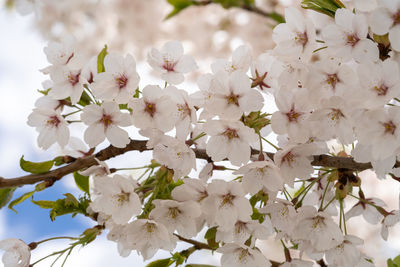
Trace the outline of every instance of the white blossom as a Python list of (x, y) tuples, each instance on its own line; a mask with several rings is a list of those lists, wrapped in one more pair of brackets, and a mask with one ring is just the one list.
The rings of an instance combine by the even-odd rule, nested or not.
[(11, 238), (0, 241), (0, 249), (5, 251), (2, 257), (2, 261), (5, 267), (28, 267), (30, 263), (30, 259), (31, 255), (29, 246), (19, 239)]
[(197, 66), (194, 60), (191, 56), (182, 54), (184, 53), (182, 44), (176, 41), (171, 41), (164, 44), (160, 51), (153, 48), (148, 55), (148, 61), (155, 71), (161, 74), (161, 78), (168, 83), (176, 85), (182, 83), (184, 80), (184, 74), (195, 70)]

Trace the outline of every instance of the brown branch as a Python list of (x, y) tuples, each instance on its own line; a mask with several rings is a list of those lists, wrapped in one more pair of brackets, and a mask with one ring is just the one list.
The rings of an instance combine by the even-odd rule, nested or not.
[[(248, 4), (244, 4), (239, 6), (234, 6), (234, 5), (231, 7), (236, 7), (255, 14), (274, 20), (279, 23), (285, 22), (283, 16), (275, 12), (268, 12), (261, 9), (254, 5)], [(205, 6), (211, 4), (219, 4), (221, 3), (211, 0), (201, 0), (199, 1), (193, 1), (193, 4), (197, 6)]]
[(194, 246), (196, 249), (200, 249), (213, 250), (208, 244), (204, 243), (194, 240), (185, 238), (179, 235), (174, 233), (175, 236), (181, 241), (194, 245)]
[[(97, 164), (99, 163), (94, 159), (96, 158), (101, 161), (104, 161), (130, 151), (138, 151), (142, 152), (146, 150), (151, 150), (146, 147), (147, 140), (131, 140), (129, 144), (124, 148), (118, 148), (110, 146), (100, 151), (94, 155), (92, 155), (76, 159), (67, 165), (42, 174), (32, 174), (16, 178), (11, 178), (7, 179), (0, 177), (0, 188), (14, 187), (18, 187), (29, 184), (34, 184), (38, 182), (49, 180), (54, 182), (69, 174)], [(360, 171), (372, 168), (371, 163), (357, 163), (353, 158), (343, 157), (337, 157), (326, 155), (316, 155), (311, 163), (314, 166), (320, 166), (334, 168), (343, 168), (355, 171)], [(201, 149), (193, 149), (196, 155), (196, 158), (211, 161), (205, 150)], [(259, 154), (258, 150), (254, 149), (250, 152), (254, 155)], [(273, 153), (266, 153), (272, 160), (274, 156)], [(399, 166), (398, 162), (395, 166)]]

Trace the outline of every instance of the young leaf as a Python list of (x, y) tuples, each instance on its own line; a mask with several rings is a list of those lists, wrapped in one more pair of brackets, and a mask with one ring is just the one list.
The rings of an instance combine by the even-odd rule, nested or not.
[(30, 200), (35, 204), (44, 209), (50, 209), (54, 208), (55, 204), (55, 201), (51, 201), (41, 200), (37, 201), (33, 200), (33, 198)]
[(6, 205), (11, 200), (13, 193), (14, 192), (16, 188), (2, 188), (4, 189), (0, 189), (0, 209)]
[(20, 166), (24, 171), (36, 174), (44, 173), (49, 171), (53, 166), (54, 162), (53, 160), (49, 161), (41, 162), (32, 162), (24, 160), (24, 156), (22, 156), (20, 160)]
[(74, 172), (73, 175), (75, 182), (79, 189), (88, 194), (89, 194), (89, 178), (88, 176), (84, 176), (78, 173), (79, 172)]
[(17, 212), (13, 207), (21, 203), (33, 195), (36, 191), (34, 190), (35, 191), (28, 192), (24, 194), (18, 198), (14, 200), (9, 203), (8, 208), (12, 210), (17, 213)]
[(97, 58), (97, 69), (98, 73), (100, 73), (105, 72), (104, 61), (105, 56), (108, 54), (107, 50), (107, 46), (106, 44), (99, 54)]
[(152, 262), (145, 266), (148, 267), (165, 267), (169, 266), (174, 262), (172, 261), (168, 258), (164, 259), (157, 260)]
[(184, 9), (194, 4), (195, 3), (191, 0), (167, 0), (169, 4), (170, 4), (175, 8), (166, 16), (165, 20), (166, 20), (176, 15)]

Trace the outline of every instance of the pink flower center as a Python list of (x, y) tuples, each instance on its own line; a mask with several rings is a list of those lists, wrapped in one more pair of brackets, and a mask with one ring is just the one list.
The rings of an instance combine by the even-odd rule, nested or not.
[(389, 88), (389, 86), (388, 88), (385, 84), (381, 84), (378, 88), (378, 86), (374, 86), (373, 88), (377, 94), (378, 96), (382, 96), (386, 95)]
[(303, 50), (304, 48), (308, 42), (308, 37), (306, 32), (302, 32), (304, 33), (297, 33), (297, 34), (295, 38), (296, 43), (297, 43), (303, 46)]
[(150, 113), (148, 114), (152, 117), (154, 117), (154, 115), (156, 111), (156, 105), (154, 103), (146, 102), (145, 103), (145, 109), (144, 111), (148, 113)]
[(360, 38), (355, 34), (350, 34), (348, 35), (347, 36), (347, 44), (353, 47), (360, 41)]
[(128, 82), (128, 79), (125, 74), (124, 74), (120, 76), (115, 78), (115, 80), (119, 89), (122, 89), (126, 87)]
[(191, 110), (187, 103), (181, 105), (179, 104), (177, 105), (179, 113), (180, 112), (182, 116), (182, 117), (191, 116)]
[(327, 74), (327, 78), (326, 81), (330, 86), (331, 84), (332, 89), (335, 89), (336, 88), (336, 84), (340, 81), (336, 73), (334, 74)]
[(224, 195), (222, 195), (222, 200), (220, 206), (221, 207), (225, 206), (226, 205), (233, 205), (233, 200), (237, 197), (229, 193), (228, 193)]
[(332, 121), (336, 120), (340, 120), (341, 118), (345, 117), (343, 113), (342, 113), (340, 109), (330, 109), (333, 111), (329, 113), (329, 116)]
[(47, 125), (55, 126), (57, 128), (61, 122), (61, 120), (55, 115), (51, 116), (50, 116), (46, 123), (47, 123)]
[(295, 156), (294, 155), (290, 150), (289, 152), (285, 154), (282, 158), (282, 163), (286, 163), (289, 166), (291, 166), (294, 161)]
[(162, 67), (169, 72), (175, 71), (174, 70), (175, 65), (176, 67), (177, 62), (171, 61), (165, 59), (164, 61), (164, 65)]
[(385, 134), (390, 133), (388, 134), (394, 135), (396, 129), (396, 125), (391, 121), (384, 123), (382, 123), (385, 129)]
[(229, 140), (231, 140), (235, 138), (239, 138), (239, 136), (236, 130), (235, 129), (227, 128), (223, 133), (224, 136), (228, 137)]
[(100, 120), (101, 123), (106, 127), (107, 127), (112, 124), (113, 120), (112, 121), (112, 116), (107, 114), (103, 114), (101, 119)]
[(240, 97), (242, 96), (238, 95), (237, 95), (232, 92), (231, 93), (231, 94), (225, 97), (227, 100), (228, 104), (233, 104), (237, 106), (239, 106), (239, 102), (238, 102)]
[(398, 11), (394, 14), (393, 15), (393, 25), (400, 24), (400, 10), (396, 10)]
[(69, 82), (72, 86), (74, 86), (78, 83), (79, 83), (80, 74), (82, 73), (79, 72), (75, 74), (71, 72), (70, 72), (67, 78)]
[(298, 118), (304, 113), (296, 112), (294, 106), (294, 104), (291, 109), (288, 113), (285, 114), (287, 117), (290, 123), (291, 122), (298, 122)]

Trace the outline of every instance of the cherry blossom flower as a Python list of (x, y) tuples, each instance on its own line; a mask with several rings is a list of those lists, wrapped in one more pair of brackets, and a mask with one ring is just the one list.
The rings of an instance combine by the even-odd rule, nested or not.
[(141, 203), (138, 196), (134, 191), (137, 186), (136, 181), (131, 178), (116, 174), (112, 177), (104, 176), (99, 176), (94, 179), (94, 199), (90, 206), (94, 211), (101, 212), (105, 214), (110, 215), (113, 221), (118, 224), (125, 224), (135, 215), (139, 214), (141, 210)]
[(293, 238), (297, 239), (310, 241), (313, 248), (318, 251), (323, 251), (331, 249), (337, 246), (343, 242), (344, 238), (342, 233), (340, 229), (336, 223), (332, 220), (331, 216), (325, 213), (320, 211), (318, 212), (314, 207), (308, 206), (303, 206), (300, 211), (299, 220), (293, 232)]
[[(192, 149), (189, 148), (184, 141), (162, 134), (162, 132), (159, 132), (159, 136), (155, 136), (153, 135), (151, 140), (147, 144), (147, 148), (153, 148), (153, 155), (155, 160), (160, 163), (163, 164), (169, 168), (174, 170), (174, 179), (177, 180), (189, 174), (192, 169), (196, 169), (196, 159), (195, 154)], [(146, 135), (145, 131), (141, 131), (141, 134)]]
[(182, 44), (176, 41), (171, 41), (164, 44), (160, 51), (153, 48), (148, 55), (148, 61), (155, 71), (161, 74), (161, 78), (168, 83), (176, 85), (182, 83), (184, 80), (184, 74), (192, 71), (198, 68), (194, 60), (191, 56), (182, 54), (184, 53)]
[(187, 238), (190, 238), (194, 236), (198, 233), (195, 221), (202, 213), (200, 205), (197, 202), (193, 201), (178, 202), (173, 200), (158, 200), (152, 201), (155, 207), (150, 213), (149, 217), (154, 219), (154, 220), (163, 224), (171, 232), (177, 231), (177, 233)]
[(395, 61), (388, 59), (382, 62), (380, 61), (376, 64), (360, 64), (357, 70), (359, 77), (361, 88), (362, 88), (359, 93), (361, 97), (360, 101), (362, 106), (368, 109), (373, 109), (381, 107), (386, 104), (395, 97), (400, 96), (400, 79), (398, 75), (399, 71), (399, 66)]
[(335, 247), (330, 249), (324, 253), (328, 264), (334, 264), (338, 266), (349, 267), (356, 266), (361, 259), (361, 254), (360, 250), (355, 246), (363, 244), (363, 240), (355, 236), (350, 235), (346, 235), (342, 243)]
[(352, 117), (351, 118), (352, 110), (347, 106), (347, 102), (342, 98), (337, 96), (332, 97), (321, 101), (321, 108), (313, 111), (313, 112), (309, 117), (309, 121), (319, 125), (315, 125), (315, 135), (321, 140), (328, 140), (336, 138), (343, 144), (351, 144), (354, 140), (353, 126), (354, 124)]
[(303, 15), (298, 9), (291, 7), (285, 9), (285, 19), (286, 23), (282, 23), (277, 25), (274, 29), (272, 36), (272, 38), (276, 45), (274, 52), (283, 57), (297, 58), (301, 57), (307, 60), (311, 57), (313, 49), (316, 49), (316, 37), (315, 28), (311, 20), (307, 19)]
[(221, 71), (215, 75), (210, 84), (210, 89), (211, 95), (206, 104), (206, 108), (209, 113), (220, 116), (223, 119), (231, 119), (233, 120), (238, 119), (246, 112), (257, 111), (261, 109), (263, 104), (263, 97), (257, 90), (251, 89), (251, 84), (250, 80), (244, 72), (237, 71), (230, 74)]
[(55, 68), (50, 72), (50, 76), (54, 84), (53, 85), (49, 93), (50, 96), (56, 99), (64, 99), (70, 97), (72, 105), (75, 105), (80, 99), (83, 91), (83, 87), (84, 79), (81, 78), (81, 68), (77, 68), (72, 69), (67, 66), (63, 66)]
[(230, 244), (226, 244), (222, 247), (216, 250), (223, 254), (221, 258), (221, 267), (240, 267), (245, 266), (264, 267), (268, 267), (272, 265), (270, 263), (257, 248), (252, 249), (252, 248), (232, 243)]
[(268, 53), (265, 53), (260, 55), (257, 59), (252, 65), (251, 69), (252, 77), (252, 87), (257, 86), (261, 91), (266, 92), (274, 93), (274, 91), (277, 86), (277, 82), (276, 80), (282, 70), (280, 70), (279, 65), (276, 63), (277, 59)]
[(249, 238), (251, 236), (256, 239), (265, 240), (273, 233), (273, 229), (270, 220), (266, 218), (265, 223), (261, 224), (257, 221), (250, 220), (246, 221), (238, 221), (234, 224), (233, 229), (228, 229), (225, 231), (218, 228), (216, 234), (216, 241), (223, 241), (224, 243), (228, 243), (233, 242), (238, 244), (242, 244), (246, 242)]
[(141, 129), (151, 128), (155, 128), (165, 132), (172, 130), (174, 126), (176, 121), (177, 115), (176, 105), (168, 95), (164, 94), (159, 86), (151, 85), (147, 85), (143, 90), (142, 95), (143, 97), (139, 99), (134, 99), (129, 102), (129, 106), (132, 110), (133, 118), (133, 125)]
[(260, 212), (266, 214), (270, 214), (271, 222), (272, 226), (283, 233), (283, 235), (291, 235), (293, 230), (296, 225), (297, 218), (295, 208), (294, 210), (293, 204), (287, 201), (279, 199), (277, 203), (268, 203), (267, 205), (260, 209)]
[(209, 184), (207, 189), (208, 195), (204, 202), (204, 207), (207, 208), (208, 213), (212, 214), (214, 224), (219, 226), (221, 230), (231, 229), (238, 220), (245, 221), (249, 220), (252, 213), (252, 208), (248, 200), (244, 196), (245, 194), (240, 183), (234, 182), (228, 182), (221, 180), (213, 180), (211, 184)]
[(305, 89), (299, 89), (294, 91), (284, 90), (280, 89), (275, 97), (276, 104), (279, 110), (274, 113), (271, 118), (271, 126), (273, 131), (278, 134), (288, 134), (289, 138), (294, 142), (305, 142), (310, 136), (310, 130), (307, 123), (307, 119), (310, 113), (311, 109), (307, 100), (309, 99), (308, 95), (308, 91)]
[(144, 260), (152, 258), (156, 252), (160, 249), (171, 251), (175, 248), (177, 238), (171, 234), (169, 234), (167, 228), (162, 224), (152, 220), (143, 219), (139, 219), (131, 222), (126, 226), (126, 243), (133, 249), (137, 250), (142, 256)]
[(394, 155), (395, 151), (399, 148), (398, 142), (400, 134), (400, 107), (391, 107), (385, 110), (380, 109), (378, 110), (373, 110), (364, 112), (362, 118), (356, 122), (356, 134), (361, 145), (362, 143), (370, 147), (372, 153), (368, 154), (374, 159), (379, 160), (387, 159), (388, 156)]
[(125, 104), (132, 98), (139, 83), (139, 76), (136, 70), (136, 63), (133, 57), (129, 54), (124, 57), (118, 54), (107, 54), (104, 59), (105, 72), (100, 73), (95, 76), (92, 88), (95, 95), (102, 100), (110, 101), (114, 100), (117, 104)]
[(239, 121), (237, 121), (209, 120), (204, 126), (204, 131), (211, 136), (207, 144), (206, 151), (208, 155), (210, 155), (213, 161), (220, 161), (226, 158), (228, 158), (232, 164), (238, 166), (242, 164), (247, 163), (250, 158), (251, 149), (249, 144), (257, 141), (257, 137), (253, 129), (247, 127)]
[(263, 161), (258, 161), (250, 163), (242, 167), (238, 170), (233, 173), (236, 174), (243, 174), (242, 182), (244, 190), (252, 195), (263, 189), (264, 187), (271, 191), (278, 191), (282, 189), (283, 184), (283, 180), (280, 174), (279, 170), (274, 163), (270, 160)]
[(371, 40), (367, 39), (368, 29), (367, 18), (361, 14), (354, 14), (351, 10), (342, 8), (336, 11), (335, 16), (335, 24), (331, 24), (324, 28), (322, 32), (322, 36), (329, 50), (335, 53), (338, 57), (342, 57), (344, 60), (348, 60), (352, 58), (359, 62), (374, 61), (378, 60), (379, 53), (377, 45)]
[(93, 104), (89, 105), (84, 108), (80, 119), (89, 127), (85, 130), (84, 137), (85, 142), (91, 147), (95, 147), (107, 138), (114, 147), (124, 147), (130, 142), (129, 137), (127, 132), (119, 127), (120, 126), (124, 127), (132, 124), (130, 115), (126, 113), (121, 112), (117, 103), (113, 102), (105, 102), (100, 106)]
[(308, 144), (296, 145), (290, 144), (281, 150), (277, 151), (274, 157), (274, 161), (276, 165), (280, 170), (282, 176), (284, 180), (289, 186), (294, 187), (294, 178), (308, 179), (311, 174), (314, 170), (311, 164), (312, 159), (312, 155), (317, 154), (319, 147), (315, 144)]
[(397, 51), (400, 51), (400, 2), (396, 0), (392, 1), (379, 1), (380, 6), (376, 9), (372, 11), (369, 20), (369, 24), (371, 28), (372, 32), (378, 35), (384, 35), (388, 33), (388, 37), (392, 48)]
[(6, 252), (3, 254), (2, 261), (5, 267), (28, 267), (30, 262), (31, 255), (29, 246), (19, 239), (11, 238), (0, 241), (0, 250), (4, 250)]
[(242, 45), (241, 45), (232, 52), (232, 59), (233, 60), (229, 61), (225, 59), (217, 59), (211, 66), (212, 71), (215, 75), (216, 74), (220, 71), (224, 71), (228, 73), (231, 73), (238, 70), (245, 73), (247, 72), (250, 66), (252, 59), (250, 50), (248, 46)]
[(171, 97), (174, 103), (176, 103), (176, 112), (173, 113), (173, 115), (177, 115), (176, 122), (175, 127), (176, 125), (176, 135), (178, 139), (185, 140), (188, 135), (192, 129), (192, 124), (197, 122), (196, 110), (195, 110), (193, 101), (186, 91), (178, 89), (173, 86), (168, 86), (165, 90), (165, 94)]
[[(369, 223), (372, 224), (376, 224), (380, 222), (382, 220), (383, 216), (375, 207), (363, 201), (358, 201), (346, 214), (346, 219), (349, 219), (355, 216), (358, 216), (362, 214), (364, 219)], [(377, 198), (366, 198), (365, 200), (372, 204), (380, 207), (384, 207), (385, 203), (381, 200)]]
[(52, 109), (35, 108), (28, 118), (28, 125), (36, 128), (39, 133), (38, 140), (38, 146), (44, 149), (48, 149), (52, 144), (57, 143), (63, 148), (69, 142), (70, 133), (68, 128), (68, 124), (60, 112)]

